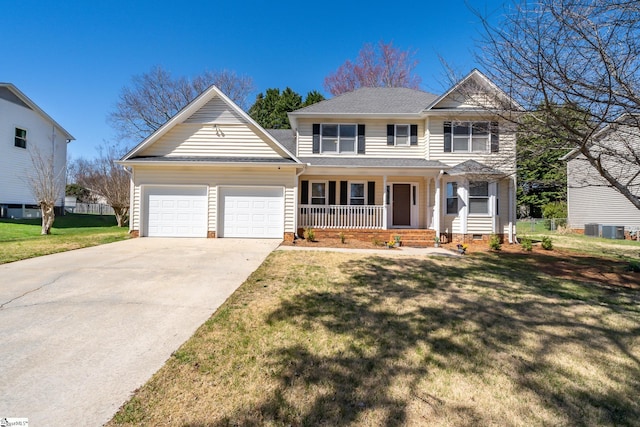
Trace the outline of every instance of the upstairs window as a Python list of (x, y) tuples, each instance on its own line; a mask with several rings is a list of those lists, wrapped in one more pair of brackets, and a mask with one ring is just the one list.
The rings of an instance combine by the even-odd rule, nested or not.
[(417, 135), (418, 127), (417, 125), (399, 124), (387, 124), (387, 145), (392, 146), (406, 146), (410, 145), (414, 146), (418, 144), (418, 140)]
[(356, 153), (356, 138), (357, 126), (349, 124), (321, 124), (321, 153)]
[(489, 214), (489, 187), (488, 182), (484, 181), (478, 182), (469, 182), (469, 214)]
[(21, 148), (26, 149), (27, 143), (27, 131), (23, 129), (17, 128), (15, 128), (15, 134), (14, 145)]
[(477, 121), (479, 122), (467, 121), (459, 122), (444, 122), (444, 152), (478, 152), (482, 153), (493, 152), (498, 152), (499, 144), (498, 126), (497, 122)]
[(447, 199), (446, 214), (458, 214), (458, 186), (456, 182), (449, 182), (447, 184), (446, 195)]

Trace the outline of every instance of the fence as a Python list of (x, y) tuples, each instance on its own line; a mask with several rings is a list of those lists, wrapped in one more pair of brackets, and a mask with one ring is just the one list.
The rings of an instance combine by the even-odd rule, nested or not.
[(541, 233), (551, 231), (557, 231), (558, 227), (566, 227), (567, 223), (567, 219), (565, 218), (539, 219), (541, 218), (522, 218), (517, 221), (517, 232), (521, 234), (532, 233)]
[(66, 211), (73, 213), (84, 214), (109, 215), (114, 215), (114, 212), (110, 205), (105, 204), (93, 203), (76, 203), (75, 205), (67, 206), (65, 207)]

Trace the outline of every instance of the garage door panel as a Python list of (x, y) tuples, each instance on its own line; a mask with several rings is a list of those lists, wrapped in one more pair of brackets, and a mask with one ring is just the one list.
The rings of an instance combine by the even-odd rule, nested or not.
[(282, 189), (276, 188), (239, 188), (228, 188), (221, 190), (221, 203), (223, 212), (222, 237), (246, 237), (281, 238), (284, 230), (284, 202)]
[(161, 237), (207, 237), (207, 191), (205, 187), (157, 187), (147, 189), (148, 211), (147, 216), (148, 220), (147, 235)]

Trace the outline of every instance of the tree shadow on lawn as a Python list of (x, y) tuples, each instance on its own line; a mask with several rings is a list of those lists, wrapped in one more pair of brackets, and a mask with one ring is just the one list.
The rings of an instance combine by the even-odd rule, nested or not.
[[(366, 257), (360, 263), (346, 262), (340, 267), (350, 277), (346, 283), (335, 282), (332, 290), (307, 290), (283, 303), (268, 317), (268, 323), (284, 322), (308, 329), (319, 328), (350, 344), (328, 351), (306, 344), (283, 345), (271, 354), (280, 385), (257, 407), (238, 411), (214, 425), (261, 425), (265, 423), (296, 425), (347, 425), (355, 423), (395, 426), (409, 422), (409, 407), (418, 407), (424, 422), (438, 420), (441, 415), (448, 423), (468, 425), (523, 422), (519, 419), (500, 419), (506, 408), (488, 408), (467, 399), (456, 400), (453, 394), (438, 396), (438, 375), (467, 379), (478, 386), (498, 376), (530, 403), (522, 403), (528, 421), (538, 425), (549, 422), (536, 408), (546, 408), (553, 423), (577, 425), (601, 424), (638, 425), (640, 407), (636, 399), (640, 392), (640, 367), (638, 337), (640, 333), (639, 299), (638, 290), (593, 282), (583, 283), (548, 276), (538, 267), (552, 261), (546, 258), (508, 254), (479, 254), (473, 257), (443, 263), (420, 259)], [(575, 369), (558, 360), (574, 357), (576, 347), (579, 360)], [(494, 396), (489, 402), (500, 402), (500, 389), (487, 391)], [(592, 379), (590, 372), (606, 373), (606, 378)], [(300, 405), (300, 396), (306, 396), (307, 405)]]

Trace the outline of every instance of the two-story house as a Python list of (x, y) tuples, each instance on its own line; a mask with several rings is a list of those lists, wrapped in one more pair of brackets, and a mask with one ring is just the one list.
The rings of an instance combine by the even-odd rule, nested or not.
[[(33, 168), (32, 156), (36, 153), (44, 159), (52, 159), (54, 166), (54, 174), (64, 180), (67, 157), (67, 143), (75, 138), (11, 83), (0, 83), (0, 134), (2, 142), (0, 148), (0, 217), (35, 217), (40, 215), (29, 181)], [(62, 186), (56, 208), (58, 214), (62, 213), (64, 201), (64, 186)]]
[[(515, 134), (488, 108), (509, 98), (476, 69), (442, 96), (405, 88), (362, 88), (290, 113), (291, 130), (264, 130), (215, 87), (209, 89), (123, 158), (120, 163), (132, 169), (132, 232), (145, 236), (267, 237), (291, 239), (307, 228), (335, 234), (342, 232), (362, 238), (399, 236), (416, 244), (432, 244), (435, 236), (456, 240), (486, 239), (492, 233), (514, 239), (515, 203)], [(499, 96), (500, 102), (490, 103)]]

